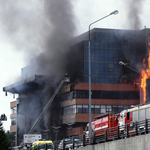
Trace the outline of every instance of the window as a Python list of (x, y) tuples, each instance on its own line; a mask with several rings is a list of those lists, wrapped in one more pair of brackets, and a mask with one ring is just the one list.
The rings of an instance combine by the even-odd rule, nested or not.
[(73, 105), (73, 108), (72, 113), (76, 113), (76, 105)]
[(113, 64), (109, 64), (109, 70), (110, 72), (114, 71), (114, 67)]
[(101, 91), (92, 91), (92, 97), (93, 99), (97, 99), (101, 97)]
[(70, 105), (72, 106), (63, 107), (62, 110), (62, 115), (66, 115), (76, 113), (76, 105)]
[[(132, 91), (92, 91), (92, 99), (137, 99), (139, 98), (135, 95), (138, 95), (138, 92)], [(85, 90), (76, 90), (74, 93), (73, 95), (73, 92), (71, 94), (71, 95), (68, 96), (67, 95), (65, 97), (65, 94), (63, 95), (66, 101), (67, 99), (68, 98), (66, 97), (72, 96), (70, 98), (72, 99), (73, 97), (72, 95), (76, 96), (76, 97), (73, 98), (82, 98), (88, 99), (89, 95), (89, 91)], [(106, 77), (105, 80), (107, 80), (110, 78), (106, 78), (109, 76), (107, 75), (104, 76)], [(99, 79), (101, 80), (103, 78), (102, 75)], [(134, 95), (134, 97), (130, 97), (129, 95)], [(97, 79), (96, 76), (93, 78)]]
[(113, 49), (109, 50), (109, 58), (112, 58), (113, 56)]
[(83, 105), (83, 113), (88, 113), (88, 105)]
[(15, 119), (11, 119), (11, 125), (16, 125), (16, 119), (14, 118)]
[(91, 105), (91, 113), (95, 113), (94, 105)]
[(101, 105), (101, 113), (106, 113), (106, 106), (105, 105)]
[(76, 93), (76, 98), (88, 98), (89, 96), (89, 95), (88, 91), (84, 90), (79, 90), (81, 91), (77, 90)]
[(77, 105), (77, 113), (82, 113), (82, 105)]
[(14, 107), (11, 109), (11, 113), (14, 114), (16, 113), (16, 107)]
[[(91, 105), (91, 113), (99, 113), (97, 114), (102, 113), (111, 112), (116, 113), (120, 113), (121, 111), (121, 109), (122, 111), (124, 107), (128, 107), (128, 108), (131, 106), (126, 106), (120, 105), (116, 106), (118, 105)], [(79, 113), (87, 113), (89, 112), (89, 108), (88, 105), (70, 105), (72, 106), (63, 107), (62, 110), (62, 115), (65, 115)]]
[(113, 105), (112, 108), (112, 112), (114, 113), (118, 113), (118, 110), (117, 105)]
[(127, 112), (127, 120), (130, 120), (130, 112)]
[(95, 105), (95, 113), (100, 113), (100, 105)]
[(68, 92), (67, 98), (68, 100), (72, 100), (73, 98), (73, 91), (69, 93)]
[(112, 110), (111, 105), (107, 105), (106, 112), (112, 112)]

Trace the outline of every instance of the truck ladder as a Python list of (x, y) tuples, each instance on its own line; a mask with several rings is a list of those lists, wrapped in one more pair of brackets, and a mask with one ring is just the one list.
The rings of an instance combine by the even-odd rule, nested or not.
[[(44, 113), (45, 113), (45, 112), (49, 107), (57, 94), (62, 86), (64, 84), (62, 83), (69, 82), (70, 82), (70, 79), (67, 74), (64, 79), (63, 79), (59, 85), (50, 99), (44, 108), (40, 115), (35, 122), (31, 128), (28, 132), (28, 134), (31, 134), (35, 128), (36, 126), (42, 118)], [(23, 145), (24, 141), (23, 143), (22, 141), (20, 145)]]

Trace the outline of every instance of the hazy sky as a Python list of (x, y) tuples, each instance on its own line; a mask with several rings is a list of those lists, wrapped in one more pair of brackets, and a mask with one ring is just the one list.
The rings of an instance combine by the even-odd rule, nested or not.
[[(14, 83), (20, 79), (21, 73), (21, 68), (25, 67), (29, 62), (28, 60), (42, 51), (42, 46), (37, 48), (35, 43), (41, 42), (43, 38), (35, 38), (42, 35), (38, 35), (38, 30), (44, 27), (43, 22), (44, 13), (43, 2), (40, 0), (28, 0), (24, 1), (14, 0), (0, 0), (0, 48), (1, 52), (0, 67), (0, 88), (1, 86), (0, 95), (0, 100), (1, 104), (0, 107), (0, 114), (6, 113), (8, 121), (3, 122), (4, 127), (5, 131), (10, 129), (10, 102), (14, 100), (12, 95), (9, 92), (7, 98), (2, 90), (3, 86), (4, 87)], [(76, 0), (73, 3), (75, 16), (74, 20), (76, 27), (76, 35), (78, 35), (88, 31), (89, 24), (107, 15), (114, 10), (118, 10), (119, 14), (111, 16), (93, 25), (92, 28), (104, 28), (127, 29), (142, 29), (145, 27), (150, 28), (150, 19), (149, 21), (150, 13), (149, 9), (150, 7), (150, 2), (147, 0), (99, 0)], [(26, 25), (28, 25), (28, 29), (27, 31)]]

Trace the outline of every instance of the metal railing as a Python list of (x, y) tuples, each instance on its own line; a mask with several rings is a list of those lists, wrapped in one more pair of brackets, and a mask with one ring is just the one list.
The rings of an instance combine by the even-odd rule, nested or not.
[[(98, 131), (92, 132), (92, 138), (91, 140), (92, 144), (102, 143), (104, 142), (117, 140), (121, 139), (128, 138), (141, 135), (150, 133), (150, 119), (146, 119), (138, 122), (130, 122), (130, 124), (126, 124), (125, 126), (120, 126), (104, 129), (102, 129)], [(67, 150), (74, 149), (78, 148), (83, 147), (89, 144), (89, 139), (85, 136), (87, 135), (83, 134), (81, 135), (75, 136), (68, 138), (60, 140), (54, 141), (54, 144), (55, 150)]]
[(85, 142), (85, 135), (84, 134), (82, 135), (74, 136), (72, 137), (60, 140), (54, 141), (54, 144), (55, 150), (65, 150), (76, 149), (82, 147), (86, 145)]

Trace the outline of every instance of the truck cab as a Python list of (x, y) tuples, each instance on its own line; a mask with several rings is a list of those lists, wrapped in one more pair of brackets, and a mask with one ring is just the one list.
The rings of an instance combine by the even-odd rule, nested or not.
[(124, 110), (122, 111), (121, 111), (119, 119), (119, 121), (118, 125), (121, 126), (125, 125), (125, 114)]

